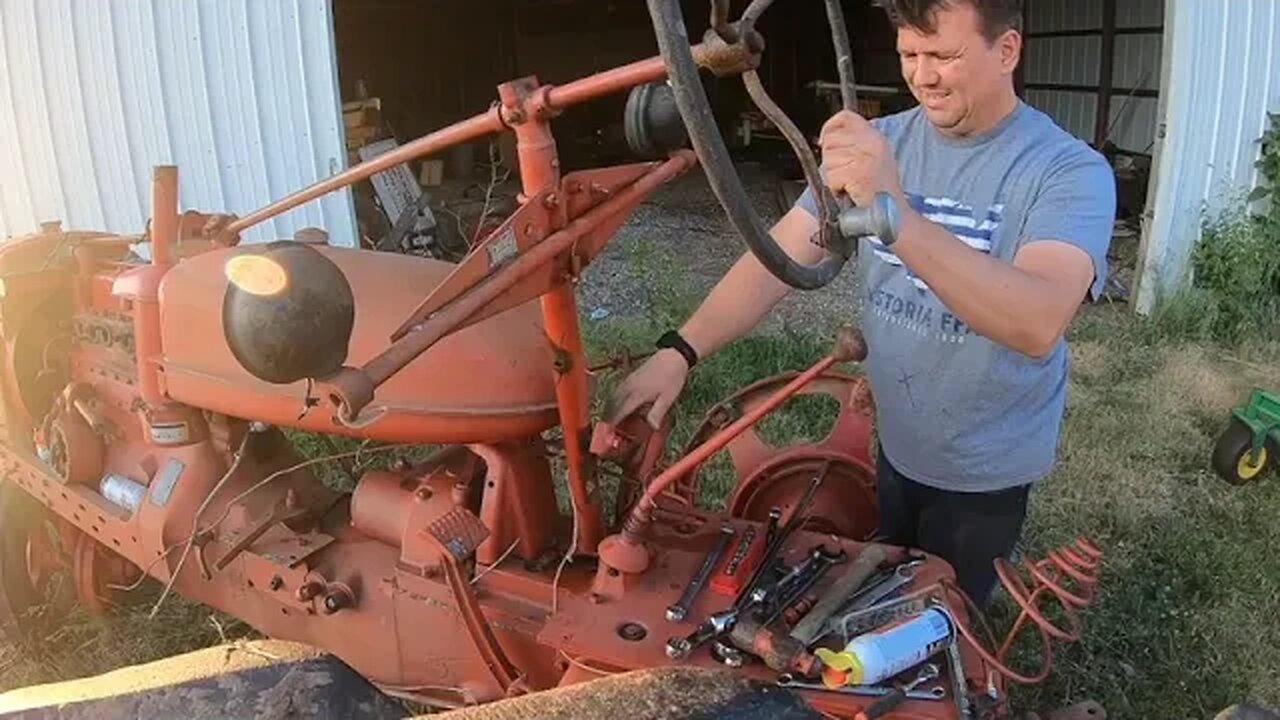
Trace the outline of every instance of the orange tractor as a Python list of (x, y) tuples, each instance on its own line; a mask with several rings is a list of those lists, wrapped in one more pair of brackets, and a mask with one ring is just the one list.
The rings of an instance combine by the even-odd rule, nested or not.
[[(661, 55), (555, 87), (525, 77), (501, 85), (493, 107), (243, 217), (178, 211), (176, 167), (155, 170), (151, 223), (139, 237), (46, 229), (0, 248), (0, 331), (3, 337), (3, 444), (0, 449), (0, 624), (19, 633), (53, 573), (68, 571), (83, 605), (104, 611), (119, 591), (153, 577), (169, 591), (233, 614), (269, 637), (295, 640), (329, 651), (385, 692), (440, 708), (456, 708), (578, 683), (621, 671), (679, 665), (713, 667), (767, 683), (788, 685), (821, 712), (843, 717), (891, 712), (902, 718), (995, 718), (1007, 713), (1006, 682), (1039, 682), (1049, 671), (1050, 639), (1078, 638), (1077, 610), (1092, 599), (1100, 553), (1084, 540), (1022, 567), (999, 563), (1000, 579), (1023, 613), (999, 648), (938, 558), (876, 543), (871, 397), (864, 379), (832, 368), (866, 356), (857, 332), (842, 332), (836, 348), (805, 372), (760, 381), (714, 410), (680, 459), (666, 461), (667, 427), (653, 430), (637, 415), (615, 426), (591, 418), (589, 373), (579, 329), (574, 284), (631, 211), (657, 187), (700, 163), (735, 228), (767, 267), (796, 288), (818, 288), (837, 276), (858, 237), (895, 232), (890, 206), (847, 208), (821, 191), (823, 263), (798, 266), (774, 243), (748, 201), (710, 114), (698, 70), (741, 77), (755, 102), (791, 140), (814, 187), (821, 188), (812, 151), (764, 90), (755, 71), (765, 44), (753, 24), (770, 2), (756, 0), (737, 21), (715, 0), (706, 38), (691, 46), (676, 1), (649, 0)], [(320, 231), (265, 245), (239, 245), (244, 229), (401, 162), (498, 133), (515, 133), (523, 189), (518, 210), (459, 263), (327, 246)], [(949, 618), (949, 640), (926, 653), (938, 666), (930, 688), (843, 685), (818, 655), (934, 608)], [(628, 91), (627, 134), (644, 161), (561, 174), (550, 122), (573, 105)], [(438, 446), (429, 457), (362, 473), (351, 492), (334, 491), (319, 481), (283, 429), (375, 441), (372, 454)], [(842, 412), (826, 441), (789, 448), (770, 448), (751, 428), (794, 394), (817, 392), (838, 398)], [(720, 450), (731, 455), (739, 480), (724, 513), (697, 504), (699, 466)], [(1013, 636), (1032, 626), (1041, 634), (1044, 664), (1038, 673), (1020, 674), (1005, 662)], [(854, 104), (848, 40), (838, 1), (827, 0), (847, 108)], [(1054, 625), (1042, 609), (1048, 599), (1070, 623)], [(556, 502), (561, 480), (569, 510)]]

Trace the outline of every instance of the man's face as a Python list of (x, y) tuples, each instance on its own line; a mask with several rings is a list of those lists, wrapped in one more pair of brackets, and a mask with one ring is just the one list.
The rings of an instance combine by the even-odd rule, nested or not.
[(904, 78), (930, 121), (944, 134), (962, 136), (984, 128), (985, 124), (1003, 89), (1008, 88), (1020, 47), (1020, 37), (1010, 30), (993, 43), (988, 43), (981, 29), (981, 19), (976, 9), (966, 1), (954, 0), (939, 9), (934, 16), (935, 32), (927, 35), (911, 27), (899, 28), (897, 43)]

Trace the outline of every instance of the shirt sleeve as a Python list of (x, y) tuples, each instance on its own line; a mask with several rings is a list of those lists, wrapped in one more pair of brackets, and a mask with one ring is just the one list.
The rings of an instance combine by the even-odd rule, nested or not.
[(1114, 226), (1116, 207), (1116, 190), (1113, 170), (1104, 158), (1090, 148), (1082, 147), (1059, 161), (1049, 174), (1026, 214), (1019, 248), (1038, 241), (1056, 241), (1068, 243), (1085, 251), (1093, 262), (1094, 280), (1090, 289), (1091, 299), (1096, 300), (1101, 296), (1108, 273), (1107, 256)]

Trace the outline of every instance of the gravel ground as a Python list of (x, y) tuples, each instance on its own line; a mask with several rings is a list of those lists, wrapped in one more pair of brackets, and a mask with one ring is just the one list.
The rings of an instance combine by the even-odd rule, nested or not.
[[(646, 320), (652, 300), (672, 291), (697, 304), (747, 248), (733, 229), (700, 170), (693, 171), (668, 184), (636, 209), (612, 241), (585, 272), (579, 296), (584, 316), (600, 321), (603, 315), (611, 320)], [(761, 331), (777, 331), (786, 326), (812, 329), (855, 321), (853, 267), (849, 267), (828, 287), (815, 291), (794, 291), (777, 306), (761, 327)], [(797, 193), (800, 186), (786, 181), (759, 163), (740, 163), (739, 173), (756, 209), (768, 226), (783, 215), (783, 186), (790, 185)]]

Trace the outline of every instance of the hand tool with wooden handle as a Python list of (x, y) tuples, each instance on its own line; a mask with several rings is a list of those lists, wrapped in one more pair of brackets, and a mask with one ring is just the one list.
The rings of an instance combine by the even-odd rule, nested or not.
[(872, 545), (865, 548), (853, 563), (839, 579), (822, 594), (817, 604), (800, 621), (790, 633), (792, 638), (807, 646), (819, 635), (830, 616), (860, 587), (864, 584), (887, 558), (884, 548), (878, 545)]

